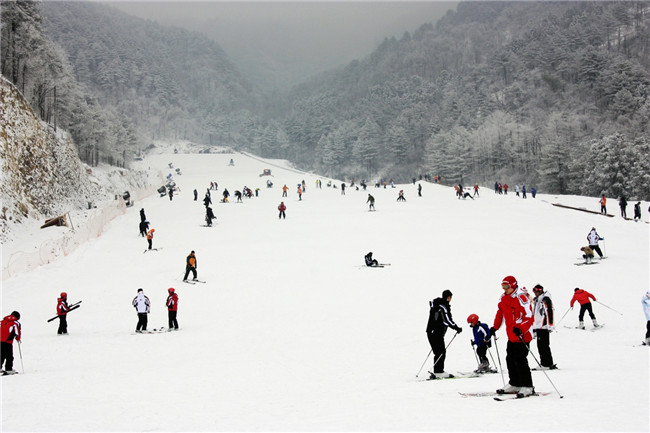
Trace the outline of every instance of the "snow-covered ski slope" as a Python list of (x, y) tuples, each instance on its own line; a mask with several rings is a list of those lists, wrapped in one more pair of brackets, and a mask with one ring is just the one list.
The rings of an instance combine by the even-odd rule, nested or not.
[[(327, 178), (281, 168), (282, 161), (262, 161), (239, 154), (162, 154), (147, 158), (142, 164), (167, 174), (170, 161), (183, 172), (174, 178), (182, 191), (171, 200), (153, 195), (112, 221), (100, 237), (83, 245), (67, 257), (2, 283), (2, 315), (16, 309), (22, 313), (24, 374), (2, 378), (2, 431), (608, 431), (649, 431), (649, 357), (647, 347), (636, 347), (644, 337), (645, 322), (640, 301), (649, 284), (649, 225), (554, 207), (552, 201), (598, 209), (596, 198), (539, 196), (535, 199), (500, 196), (483, 187), (477, 200), (457, 200), (452, 188), (423, 182), (423, 197), (418, 197), (415, 184), (362, 191), (327, 188)], [(596, 333), (563, 327), (577, 324), (578, 307), (568, 314), (550, 340), (558, 370), (546, 372), (565, 398), (560, 399), (542, 371), (533, 372), (535, 387), (551, 395), (501, 404), (490, 398), (464, 398), (458, 393), (492, 391), (502, 386), (501, 374), (447, 381), (419, 381), (415, 376), (430, 349), (425, 334), (430, 300), (451, 289), (453, 318), (465, 329), (448, 348), (446, 371), (472, 371), (476, 366), (466, 319), (472, 312), (491, 325), (495, 315), (502, 277), (513, 274), (522, 286), (543, 285), (553, 296), (557, 321), (567, 311), (574, 287), (585, 288), (620, 315), (595, 302), (596, 317), (608, 326)], [(148, 327), (168, 326), (165, 302), (169, 286), (178, 292), (180, 332), (134, 335), (137, 318), (131, 302), (140, 286), (153, 302)], [(597, 266), (573, 266), (592, 226), (605, 238), (606, 259)], [(81, 308), (69, 314), (69, 337), (56, 336), (57, 321), (46, 323), (55, 314), (56, 297), (67, 290), (70, 301), (84, 300)], [(143, 254), (147, 241), (138, 235), (139, 211), (142, 206), (155, 231), (154, 246), (163, 249)], [(210, 181), (217, 181), (220, 189), (212, 194), (215, 226), (204, 227), (202, 198)], [(199, 276), (207, 284), (182, 284), (186, 255), (196, 250)], [(246, 186), (260, 189), (259, 197), (223, 204), (218, 201), (225, 186), (231, 193)], [(361, 267), (368, 251), (388, 267), (376, 269)], [(501, 362), (505, 368), (505, 333), (498, 332)], [(278, 220), (277, 206), (283, 199), (287, 206), (287, 220)], [(263, 169), (272, 168), (274, 188), (267, 189)], [(367, 193), (375, 195), (377, 212), (367, 212)], [(296, 186), (304, 179), (308, 187), (299, 202)], [(405, 189), (407, 202), (396, 202), (399, 189)], [(430, 357), (419, 378), (424, 378), (433, 361)], [(17, 346), (15, 368), (23, 372)], [(280, 197), (283, 184), (289, 186), (289, 197)], [(322, 179), (323, 189), (315, 189), (315, 180)], [(195, 187), (200, 199), (192, 201)]]

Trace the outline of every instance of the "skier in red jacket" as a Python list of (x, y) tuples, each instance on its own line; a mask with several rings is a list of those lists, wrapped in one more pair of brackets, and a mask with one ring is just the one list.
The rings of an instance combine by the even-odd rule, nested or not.
[(14, 374), (18, 372), (13, 370), (13, 342), (15, 338), (20, 344), (21, 338), (21, 326), (18, 321), (20, 318), (20, 312), (14, 311), (9, 315), (4, 317), (0, 325), (0, 352), (1, 354), (0, 367), (4, 366), (3, 374)]
[(67, 335), (67, 314), (70, 310), (67, 301), (67, 292), (62, 292), (57, 300), (57, 315), (59, 319), (59, 323), (58, 334), (61, 335)]
[(506, 352), (506, 361), (509, 377), (509, 384), (496, 392), (500, 393), (516, 393), (526, 396), (532, 395), (534, 391), (531, 373), (527, 359), (529, 351), (529, 344), (532, 339), (531, 327), (534, 321), (531, 303), (525, 288), (520, 289), (516, 279), (512, 276), (506, 276), (501, 283), (504, 293), (499, 301), (497, 313), (495, 317), (494, 324), (490, 331), (493, 336), (505, 320), (508, 341)]
[(279, 219), (284, 218), (282, 219), (286, 219), (286, 215), (285, 210), (286, 212), (286, 205), (282, 201), (278, 207), (279, 213)]
[(168, 322), (170, 330), (175, 329), (173, 330), (178, 330), (179, 326), (176, 318), (177, 314), (178, 306), (178, 296), (175, 292), (175, 288), (169, 288), (168, 291), (169, 295), (166, 302), (166, 305), (168, 309)]
[(585, 329), (584, 322), (583, 320), (585, 312), (588, 312), (591, 319), (595, 328), (600, 327), (592, 310), (592, 305), (590, 299), (596, 300), (594, 295), (584, 290), (575, 287), (574, 291), (574, 295), (570, 302), (571, 309), (573, 309), (573, 306), (576, 301), (580, 304), (579, 321), (579, 329)]

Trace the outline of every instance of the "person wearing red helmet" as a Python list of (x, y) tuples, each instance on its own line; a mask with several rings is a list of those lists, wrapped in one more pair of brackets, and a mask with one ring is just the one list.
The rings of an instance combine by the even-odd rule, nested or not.
[(4, 317), (0, 325), (0, 367), (4, 366), (3, 375), (18, 373), (13, 370), (13, 362), (14, 358), (13, 353), (13, 342), (15, 338), (20, 344), (21, 338), (21, 326), (18, 321), (20, 318), (20, 314), (18, 311), (14, 311), (9, 315)]
[(495, 317), (493, 327), (489, 330), (493, 336), (505, 321), (507, 337), (506, 362), (509, 378), (509, 384), (502, 389), (497, 390), (498, 393), (515, 393), (527, 396), (534, 394), (534, 390), (531, 373), (527, 358), (529, 350), (529, 344), (532, 339), (532, 335), (530, 329), (534, 321), (530, 299), (524, 287), (519, 289), (517, 280), (512, 276), (508, 276), (503, 279), (502, 284), (503, 293), (498, 304), (498, 310)]
[(468, 316), (467, 321), (469, 325), (473, 330), (473, 339), (471, 340), (471, 345), (476, 347), (476, 353), (479, 359), (479, 363), (478, 367), (475, 371), (475, 373), (484, 373), (491, 372), (488, 359), (486, 355), (488, 347), (491, 347), (490, 334), (488, 325), (479, 321), (479, 317), (475, 313)]
[(57, 300), (57, 315), (59, 319), (59, 326), (57, 334), (62, 335), (67, 335), (67, 313), (71, 310), (67, 302), (67, 292), (61, 292), (60, 296)]
[(168, 324), (170, 330), (178, 330), (179, 326), (177, 320), (178, 300), (178, 296), (175, 292), (175, 288), (168, 288), (168, 297), (166, 303), (168, 310)]

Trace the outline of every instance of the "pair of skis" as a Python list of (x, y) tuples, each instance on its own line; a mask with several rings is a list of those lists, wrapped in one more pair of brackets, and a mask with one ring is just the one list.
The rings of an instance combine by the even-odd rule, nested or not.
[(196, 279), (198, 280), (181, 280), (185, 283), (193, 285), (197, 283), (206, 283), (206, 281)]
[(520, 399), (531, 397), (547, 396), (551, 394), (550, 392), (535, 392), (529, 395), (525, 395), (520, 393), (502, 393), (498, 392), (484, 392), (468, 393), (458, 392), (463, 397), (492, 397), (494, 400), (499, 401), (515, 400)]
[[(79, 301), (79, 302), (69, 305), (69, 309), (67, 313), (68, 313), (80, 307), (82, 305), (80, 305), (82, 301)], [(54, 317), (47, 320), (48, 323), (58, 318), (60, 316), (58, 315), (54, 316)]]

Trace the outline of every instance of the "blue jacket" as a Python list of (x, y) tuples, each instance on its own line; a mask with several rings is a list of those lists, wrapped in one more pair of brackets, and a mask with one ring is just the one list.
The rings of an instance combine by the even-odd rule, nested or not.
[(488, 347), (491, 347), (490, 334), (488, 325), (479, 321), (476, 326), (473, 327), (474, 344), (478, 346), (482, 346), (487, 344)]
[(643, 306), (645, 315), (647, 320), (650, 321), (650, 291), (643, 296), (642, 301)]

